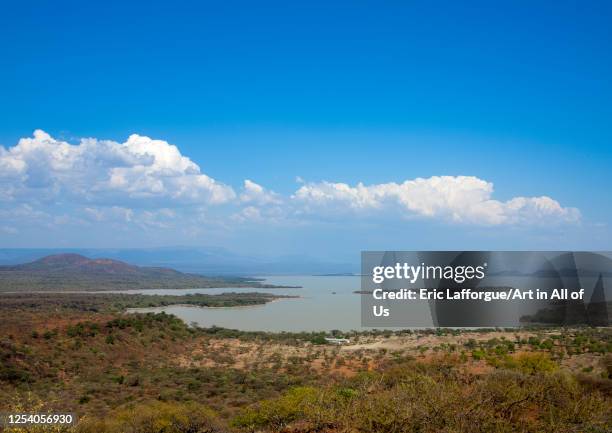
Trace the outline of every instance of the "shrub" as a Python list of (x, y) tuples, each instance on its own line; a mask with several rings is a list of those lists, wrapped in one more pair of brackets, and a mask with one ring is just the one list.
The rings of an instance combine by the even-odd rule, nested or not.
[(183, 404), (162, 402), (161, 401), (135, 405), (124, 409), (118, 410), (102, 419), (92, 418), (83, 418), (76, 430), (80, 433), (210, 433), (216, 433), (224, 431), (218, 422), (216, 415), (209, 409), (197, 403), (187, 403)]
[(6, 381), (13, 384), (21, 382), (31, 382), (32, 378), (30, 372), (16, 366), (6, 365), (0, 365), (0, 381)]
[(602, 358), (601, 362), (605, 370), (606, 377), (612, 379), (612, 354), (607, 354)]
[(233, 421), (234, 426), (252, 430), (263, 427), (269, 427), (275, 430), (279, 430), (283, 428), (291, 422), (305, 415), (305, 407), (310, 403), (314, 402), (317, 396), (317, 389), (309, 387), (295, 387), (290, 390), (284, 395), (278, 399), (266, 400), (253, 407), (246, 409), (237, 417)]
[[(381, 433), (488, 432), (507, 433), (517, 431), (535, 433), (544, 432), (605, 431), (609, 423), (609, 402), (598, 392), (592, 392), (582, 386), (568, 374), (556, 372), (535, 375), (516, 370), (501, 369), (482, 376), (458, 376), (451, 363), (426, 363), (410, 362), (379, 373), (360, 375), (352, 380), (351, 387), (333, 386), (318, 389), (308, 388), (296, 388), (278, 398), (247, 408), (234, 421), (234, 426), (251, 431), (319, 432), (326, 431), (360, 433), (372, 432)], [(537, 365), (527, 371), (540, 371), (549, 367), (546, 361), (528, 356), (520, 356), (516, 365)]]
[(503, 367), (520, 371), (525, 374), (549, 373), (557, 370), (558, 366), (555, 362), (551, 360), (548, 354), (539, 352), (531, 353), (524, 352), (511, 357), (507, 357), (502, 364)]
[(481, 350), (476, 350), (472, 351), (472, 358), (475, 360), (481, 360), (485, 355), (485, 353)]

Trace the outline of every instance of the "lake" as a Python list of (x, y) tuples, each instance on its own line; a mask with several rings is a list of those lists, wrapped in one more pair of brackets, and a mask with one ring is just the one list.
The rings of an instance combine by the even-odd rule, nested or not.
[[(343, 331), (373, 329), (361, 326), (361, 296), (371, 296), (353, 293), (361, 289), (360, 276), (270, 276), (263, 278), (267, 284), (291, 286), (301, 286), (301, 288), (260, 289), (248, 288), (220, 288), (175, 290), (169, 289), (129, 291), (120, 291), (124, 293), (162, 294), (179, 295), (196, 293), (215, 294), (227, 292), (251, 292), (255, 291), (287, 295), (296, 295), (301, 298), (281, 299), (262, 305), (244, 307), (212, 308), (179, 305), (154, 308), (131, 309), (132, 312), (164, 312), (175, 315), (187, 323), (194, 323), (202, 327), (216, 326), (247, 331), (297, 332), (304, 331), (328, 331), (336, 329)], [(488, 311), (496, 316), (490, 320), (508, 326), (519, 326), (518, 318), (523, 314), (519, 310), (519, 306), (530, 305), (517, 301), (513, 302), (503, 301), (499, 308), (492, 308), (494, 303), (483, 304), (483, 316)], [(394, 305), (401, 305), (401, 315), (410, 318), (411, 327), (434, 327), (427, 301), (412, 301)], [(488, 280), (497, 287), (512, 286), (529, 286), (533, 279), (517, 277), (492, 277)], [(596, 278), (585, 278), (585, 287), (594, 287)], [(590, 290), (586, 290), (585, 299), (590, 300)], [(538, 284), (546, 286), (546, 279), (541, 279)], [(609, 288), (612, 284), (608, 282), (605, 286)]]
[(132, 291), (128, 293), (161, 294), (179, 295), (193, 293), (217, 294), (227, 292), (251, 292), (256, 291), (276, 294), (297, 295), (301, 298), (277, 300), (264, 305), (231, 308), (208, 308), (184, 306), (172, 306), (129, 310), (143, 312), (164, 312), (175, 315), (188, 323), (193, 322), (202, 327), (218, 326), (228, 328), (253, 331), (327, 331), (335, 329), (347, 331), (365, 329), (361, 327), (361, 295), (352, 292), (361, 289), (359, 276), (264, 276), (266, 284), (300, 286), (296, 289), (264, 289), (242, 288), (168, 290), (152, 290)]

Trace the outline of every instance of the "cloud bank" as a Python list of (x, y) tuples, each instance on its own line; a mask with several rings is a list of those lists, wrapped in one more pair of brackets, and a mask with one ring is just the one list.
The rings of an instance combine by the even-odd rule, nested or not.
[(337, 183), (325, 181), (307, 182), (298, 177), (298, 187), (293, 194), (281, 195), (249, 179), (245, 180), (239, 191), (205, 174), (200, 167), (168, 142), (134, 134), (123, 143), (86, 137), (75, 144), (53, 138), (43, 130), (36, 130), (32, 137), (20, 139), (16, 145), (8, 148), (0, 147), (0, 214), (4, 219), (0, 235), (16, 235), (20, 229), (44, 220), (46, 224), (89, 224), (115, 222), (127, 225), (164, 229), (194, 221), (219, 221), (223, 224), (270, 223), (301, 224), (340, 216), (345, 224), (352, 218), (375, 221), (380, 218), (425, 219), (454, 223), (485, 226), (555, 224), (571, 224), (581, 219), (578, 209), (563, 206), (556, 200), (547, 196), (531, 197), (514, 197), (504, 201), (493, 198), (494, 188), (491, 182), (472, 176), (435, 176), (373, 185)]
[(302, 185), (293, 196), (295, 200), (301, 202), (310, 213), (323, 212), (332, 210), (348, 210), (357, 213), (380, 211), (392, 212), (401, 216), (419, 216), (446, 220), (461, 223), (488, 225), (517, 224), (543, 222), (577, 222), (580, 218), (580, 212), (574, 208), (563, 207), (555, 200), (547, 196), (535, 197), (516, 197), (504, 202), (492, 199), (493, 191), (493, 184), (473, 176), (434, 176), (426, 179), (418, 178), (399, 183), (386, 183), (367, 186), (360, 182), (354, 187), (344, 183), (321, 182)]
[(58, 201), (109, 204), (126, 203), (131, 204), (173, 202), (181, 204), (198, 203), (220, 204), (235, 199), (235, 193), (231, 187), (218, 182), (201, 172), (199, 166), (181, 154), (177, 147), (161, 140), (156, 140), (135, 134), (130, 136), (124, 143), (86, 138), (74, 145), (53, 138), (42, 130), (35, 130), (33, 137), (20, 139), (17, 145), (8, 149), (0, 147), (0, 181), (4, 187), (2, 195), (3, 200)]

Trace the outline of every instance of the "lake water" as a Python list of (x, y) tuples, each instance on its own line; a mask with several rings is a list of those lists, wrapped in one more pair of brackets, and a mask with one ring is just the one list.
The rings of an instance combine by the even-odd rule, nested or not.
[(282, 299), (263, 305), (231, 308), (207, 308), (184, 306), (172, 306), (156, 308), (134, 309), (130, 311), (149, 312), (164, 312), (175, 315), (188, 323), (194, 322), (203, 327), (217, 326), (234, 329), (258, 331), (302, 331), (357, 330), (361, 329), (361, 312), (360, 295), (352, 292), (360, 289), (360, 276), (273, 276), (265, 278), (265, 284), (301, 286), (295, 289), (264, 289), (240, 288), (169, 290), (143, 290), (138, 293), (179, 295), (191, 293), (217, 294), (227, 292), (251, 292), (255, 291), (268, 293), (301, 296), (294, 299)]
[[(188, 323), (195, 323), (202, 327), (217, 326), (227, 328), (251, 331), (328, 331), (336, 329), (344, 331), (370, 329), (361, 326), (361, 296), (371, 296), (353, 293), (361, 288), (360, 276), (271, 276), (265, 277), (265, 283), (276, 285), (301, 286), (301, 288), (265, 289), (243, 288), (218, 288), (206, 289), (121, 291), (125, 293), (162, 294), (181, 295), (194, 293), (215, 294), (227, 292), (265, 292), (274, 294), (295, 295), (301, 298), (281, 299), (263, 305), (230, 308), (206, 308), (191, 306), (171, 306), (155, 308), (131, 309), (140, 312), (164, 312), (175, 315)], [(412, 326), (425, 327), (433, 326), (428, 301), (412, 301), (401, 304), (401, 314), (405, 317), (409, 317)], [(484, 305), (482, 314), (494, 311), (496, 316), (492, 321), (507, 326), (519, 326), (518, 319), (522, 314), (517, 308), (522, 305), (520, 301), (512, 303), (505, 302), (501, 308), (491, 309), (493, 304)], [(489, 280), (499, 287), (523, 283), (529, 288), (530, 278), (497, 277)], [(586, 278), (585, 287), (594, 287), (595, 278)], [(590, 300), (590, 293), (586, 293), (585, 300)], [(541, 280), (539, 284), (544, 284), (547, 280)], [(604, 286), (611, 287), (609, 282)]]

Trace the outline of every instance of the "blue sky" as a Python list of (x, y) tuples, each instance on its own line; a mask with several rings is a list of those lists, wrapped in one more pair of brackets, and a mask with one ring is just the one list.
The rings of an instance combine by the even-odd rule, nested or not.
[[(58, 2), (5, 4), (0, 21), (0, 143), (6, 153), (0, 181), (5, 193), (0, 196), (0, 246), (94, 246), (218, 245), (251, 253), (261, 252), (263, 243), (270, 254), (352, 255), (361, 249), (522, 249), (611, 249), (609, 171), (612, 162), (611, 7), (609, 2), (203, 2)], [(120, 165), (136, 163), (123, 186), (108, 183), (116, 164), (103, 153), (124, 149), (131, 133), (170, 143), (204, 175), (226, 188), (227, 198), (215, 204), (189, 167), (173, 172), (171, 183), (161, 167), (141, 169), (152, 161), (133, 161), (135, 148), (129, 148)], [(100, 172), (87, 176), (69, 175), (77, 166), (53, 168), (48, 159), (64, 142)], [(29, 154), (16, 148), (20, 139), (31, 136), (36, 128), (46, 131)], [(94, 145), (77, 149), (82, 137), (111, 140), (121, 147)], [(264, 188), (258, 199), (245, 197), (245, 178)], [(186, 189), (192, 188), (177, 200), (176, 187)], [(531, 200), (544, 195), (555, 203)], [(402, 185), (422, 177), (426, 183)], [(508, 202), (518, 197), (528, 198), (524, 203)]]

